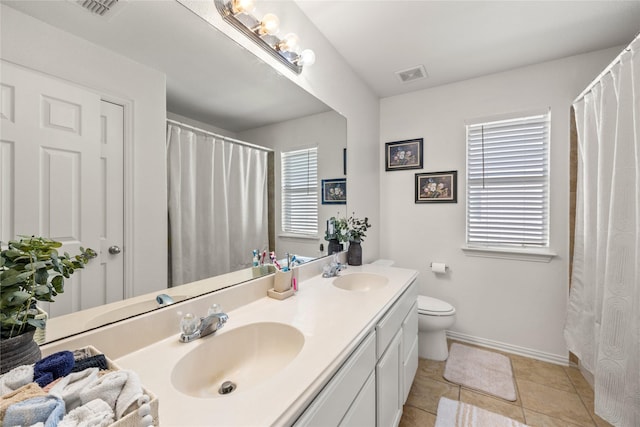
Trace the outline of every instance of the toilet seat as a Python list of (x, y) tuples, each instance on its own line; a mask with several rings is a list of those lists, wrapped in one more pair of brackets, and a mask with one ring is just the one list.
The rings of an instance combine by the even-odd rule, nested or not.
[(447, 316), (455, 314), (455, 308), (447, 302), (434, 298), (426, 296), (420, 295), (419, 294), (417, 303), (418, 309), (418, 313), (421, 314), (435, 316)]

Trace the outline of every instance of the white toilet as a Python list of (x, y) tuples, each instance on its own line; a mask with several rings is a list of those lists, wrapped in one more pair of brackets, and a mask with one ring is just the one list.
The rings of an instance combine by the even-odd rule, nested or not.
[(455, 308), (448, 303), (438, 299), (426, 296), (419, 295), (417, 304), (418, 306), (418, 326), (419, 332), (418, 343), (419, 347), (418, 349), (419, 357), (432, 360), (443, 361), (447, 359), (448, 355), (448, 349), (445, 331), (455, 323)]

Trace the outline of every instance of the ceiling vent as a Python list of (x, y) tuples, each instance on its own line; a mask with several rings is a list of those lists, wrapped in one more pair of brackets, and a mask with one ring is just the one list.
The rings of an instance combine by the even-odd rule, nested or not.
[(413, 67), (409, 69), (398, 71), (395, 73), (401, 83), (406, 83), (422, 79), (428, 77), (427, 73), (423, 65)]
[(118, 0), (76, 0), (77, 4), (93, 13), (98, 15), (103, 16), (113, 8), (118, 2)]

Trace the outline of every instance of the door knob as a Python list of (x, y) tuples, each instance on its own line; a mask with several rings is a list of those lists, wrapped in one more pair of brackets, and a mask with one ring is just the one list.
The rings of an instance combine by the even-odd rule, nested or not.
[(115, 245), (110, 247), (109, 248), (108, 250), (110, 254), (116, 255), (120, 253), (121, 252), (121, 248), (118, 246)]

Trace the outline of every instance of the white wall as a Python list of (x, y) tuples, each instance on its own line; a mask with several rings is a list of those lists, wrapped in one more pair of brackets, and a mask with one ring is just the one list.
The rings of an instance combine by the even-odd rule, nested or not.
[(167, 227), (165, 145), (166, 138), (165, 123), (166, 105), (165, 74), (147, 67), (27, 16), (1, 4), (0, 9), (2, 31), (0, 56), (4, 59), (86, 87), (101, 94), (113, 96), (129, 101), (132, 105), (133, 127), (130, 122), (127, 129), (132, 137), (133, 149), (132, 163), (131, 224), (131, 237), (123, 250), (132, 252), (133, 261), (127, 266), (130, 280), (136, 295), (142, 294), (165, 288), (167, 284)]
[[(424, 137), (424, 172), (458, 170), (458, 202), (454, 204), (414, 204), (414, 174), (419, 170), (380, 172), (381, 218), (381, 257), (395, 259), (397, 266), (418, 269), (421, 294), (433, 296), (454, 304), (457, 311), (457, 324), (451, 329), (462, 337), (489, 345), (500, 346), (544, 359), (563, 361), (568, 355), (562, 334), (568, 293), (569, 191), (569, 120), (571, 102), (581, 91), (620, 52), (619, 47), (545, 63), (381, 100), (380, 143), (379, 152), (383, 152), (384, 142)], [(466, 159), (465, 120), (516, 112), (524, 112), (551, 107), (550, 192), (550, 248), (559, 255), (548, 263), (465, 256), (460, 248), (465, 242), (465, 165)], [(437, 276), (428, 269), (431, 261), (448, 263), (452, 270), (444, 276)], [(384, 171), (384, 155), (378, 167)]]
[[(318, 210), (319, 225), (318, 236), (314, 238), (297, 238), (283, 235), (281, 228), (280, 215), (281, 198), (279, 189), (281, 188), (280, 173), (280, 152), (285, 151), (318, 146), (318, 186), (322, 179), (344, 178), (343, 169), (343, 150), (346, 146), (346, 120), (338, 114), (332, 111), (287, 121), (238, 133), (239, 138), (256, 144), (271, 148), (275, 151), (275, 204), (276, 250), (280, 258), (285, 252), (306, 256), (317, 257), (327, 253), (327, 243), (324, 239), (324, 234), (326, 221), (332, 216), (337, 216), (339, 211), (341, 216), (347, 215), (346, 205), (322, 205), (319, 197), (318, 201), (319, 211)], [(324, 252), (320, 254), (319, 247), (320, 243), (324, 243)], [(347, 194), (349, 198), (350, 190), (347, 185)]]

